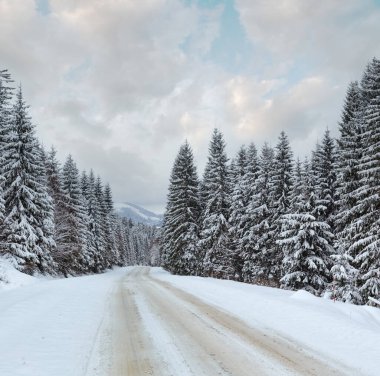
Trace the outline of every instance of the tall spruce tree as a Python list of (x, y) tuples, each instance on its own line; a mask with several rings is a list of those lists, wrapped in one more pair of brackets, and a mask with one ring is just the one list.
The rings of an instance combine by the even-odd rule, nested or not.
[(248, 158), (246, 148), (242, 146), (233, 162), (231, 168), (232, 187), (231, 198), (231, 204), (229, 221), (230, 227), (229, 232), (231, 240), (232, 262), (233, 272), (233, 278), (240, 281), (242, 277), (243, 259), (241, 258), (240, 239), (242, 238), (244, 229), (244, 222), (243, 218), (246, 208), (247, 203), (246, 198), (246, 194), (244, 185), (245, 181), (244, 179), (247, 171)]
[(167, 208), (165, 215), (163, 230), (165, 261), (165, 267), (173, 273), (185, 275), (194, 275), (200, 273), (199, 266), (200, 261), (199, 256), (198, 246), (200, 206), (199, 201), (199, 183), (193, 157), (192, 151), (187, 141), (180, 149), (175, 161), (172, 171), (169, 188)]
[(332, 246), (333, 236), (330, 230), (330, 226), (324, 221), (319, 220), (316, 212), (318, 205), (315, 190), (315, 179), (308, 163), (306, 160), (304, 167), (303, 185), (302, 196), (298, 205), (298, 213), (286, 214), (282, 216), (283, 230), (281, 239), (276, 241), (282, 248), (285, 256), (283, 260), (283, 276), (281, 279), (281, 287), (295, 290), (300, 289), (304, 289), (316, 295), (321, 295), (330, 282), (331, 255), (333, 250)]
[(271, 258), (273, 246), (273, 238), (270, 237), (269, 232), (272, 223), (273, 215), (273, 184), (272, 180), (274, 164), (274, 150), (268, 144), (264, 144), (259, 160), (259, 169), (258, 176), (255, 182), (253, 196), (247, 207), (245, 231), (242, 241), (242, 252), (244, 260), (244, 264), (242, 273), (244, 281), (259, 284), (268, 284), (273, 285), (277, 283), (275, 277), (272, 273), (272, 262)]
[[(8, 162), (4, 159), (5, 153), (5, 149), (8, 145), (7, 139), (12, 131), (11, 116), (12, 109), (11, 102), (13, 91), (13, 87), (11, 86), (13, 82), (10, 75), (7, 70), (0, 70), (0, 157), (1, 155), (0, 162), (0, 228), (1, 234), (4, 230), (5, 207), (4, 192), (6, 184), (4, 177), (4, 165)], [(0, 246), (0, 254), (7, 252), (7, 247), (5, 243)]]
[(281, 276), (281, 267), (283, 256), (282, 248), (276, 244), (276, 240), (280, 239), (280, 235), (282, 232), (282, 216), (290, 213), (291, 209), (291, 198), (293, 178), (293, 154), (290, 147), (288, 138), (284, 131), (282, 131), (279, 137), (278, 143), (276, 146), (272, 176), (273, 192), (273, 212), (272, 223), (270, 224), (269, 237), (273, 239), (273, 245), (270, 246), (271, 250), (271, 255), (269, 258), (271, 261), (271, 273), (274, 279), (275, 280), (279, 281)]
[(110, 240), (111, 244), (112, 252), (111, 260), (112, 264), (117, 265), (119, 262), (119, 258), (120, 256), (116, 244), (116, 239), (117, 221), (116, 214), (114, 210), (114, 206), (111, 186), (107, 182), (104, 187), (103, 193), (103, 197), (106, 214), (109, 225)]
[(102, 223), (103, 219), (101, 215), (101, 210), (95, 192), (95, 176), (92, 169), (89, 174), (85, 172), (82, 173), (81, 181), (82, 193), (84, 197), (84, 203), (86, 208), (88, 220), (87, 224), (88, 234), (88, 239), (87, 241), (94, 250), (93, 269), (97, 272), (104, 270), (105, 266), (104, 256), (105, 258), (106, 241)]
[(316, 180), (319, 209), (318, 208), (319, 219), (327, 222), (334, 233), (335, 230), (335, 217), (337, 210), (338, 198), (338, 194), (337, 190), (338, 186), (337, 173), (336, 166), (337, 168), (337, 154), (334, 140), (330, 135), (329, 130), (326, 130), (321, 144), (317, 146), (314, 161), (314, 168), (316, 176)]
[(54, 243), (52, 239), (52, 233), (53, 223), (50, 223), (52, 215), (50, 201), (46, 187), (42, 185), (45, 181), (42, 176), (45, 172), (42, 163), (41, 151), (35, 135), (34, 127), (28, 114), (28, 108), (23, 99), (21, 88), (19, 88), (11, 116), (10, 126), (3, 135), (2, 156), (2, 164), (1, 169), (5, 179), (5, 188), (4, 192), (5, 204), (5, 210), (4, 229), (2, 235), (5, 251), (18, 268), (31, 274), (38, 269), (42, 272), (52, 272), (53, 264), (51, 253), (51, 247)]
[(49, 194), (52, 199), (53, 210), (54, 214), (54, 231), (53, 238), (56, 246), (53, 252), (53, 257), (55, 261), (58, 265), (58, 270), (61, 263), (61, 237), (64, 226), (64, 223), (62, 222), (64, 213), (64, 202), (65, 198), (62, 189), (62, 185), (60, 171), (60, 165), (56, 157), (56, 150), (52, 148), (47, 154), (45, 160), (45, 164), (47, 183), (47, 189)]
[(71, 155), (69, 155), (63, 167), (62, 174), (62, 188), (64, 195), (64, 213), (62, 217), (62, 228), (60, 236), (60, 242), (62, 262), (61, 268), (66, 275), (71, 274), (84, 273), (92, 270), (95, 250), (91, 246), (93, 245), (89, 242), (90, 236), (87, 226), (89, 219), (87, 215), (83, 197), (78, 169)]
[(100, 215), (99, 220), (100, 218), (99, 226), (104, 237), (105, 251), (103, 259), (104, 259), (104, 268), (108, 268), (112, 266), (116, 261), (116, 251), (114, 235), (112, 231), (111, 219), (108, 213), (108, 210), (104, 195), (104, 191), (103, 184), (100, 177), (98, 176), (95, 182), (95, 189), (94, 191), (98, 207), (98, 210)]
[(360, 185), (359, 164), (362, 157), (363, 107), (363, 102), (360, 88), (357, 82), (351, 82), (348, 88), (343, 109), (341, 120), (339, 124), (340, 137), (338, 139), (338, 158), (337, 165), (338, 187), (338, 210), (335, 218), (336, 240), (336, 254), (333, 255), (334, 265), (331, 271), (333, 278), (333, 290), (334, 298), (344, 301), (356, 303), (361, 303), (362, 299), (357, 287), (357, 281), (358, 271), (354, 264), (355, 254), (350, 254), (350, 247), (356, 235), (356, 233), (353, 223), (355, 219), (355, 213), (354, 208), (357, 204), (357, 199), (356, 192)]
[(351, 252), (356, 255), (355, 261), (359, 269), (359, 276), (360, 292), (364, 302), (367, 303), (369, 297), (380, 298), (380, 201), (379, 197), (380, 187), (380, 60), (374, 58), (368, 65), (361, 82), (364, 105), (363, 116), (363, 151), (359, 166), (360, 185), (357, 191), (357, 202), (353, 209), (357, 217), (354, 221), (354, 226), (357, 236), (353, 239), (353, 243), (350, 248)]
[(209, 154), (202, 183), (203, 205), (200, 246), (204, 255), (203, 262), (203, 275), (221, 278), (232, 278), (234, 271), (231, 262), (231, 247), (229, 233), (229, 225), (228, 221), (230, 212), (230, 185), (228, 159), (225, 150), (225, 144), (222, 133), (216, 128), (213, 133), (209, 148)]

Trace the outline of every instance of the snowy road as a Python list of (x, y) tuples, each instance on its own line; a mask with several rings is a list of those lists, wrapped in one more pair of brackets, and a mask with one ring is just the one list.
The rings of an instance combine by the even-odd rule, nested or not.
[[(229, 375), (238, 376), (269, 375), (337, 375), (342, 373), (299, 351), (296, 346), (279, 338), (271, 338), (251, 328), (237, 318), (203, 302), (196, 297), (174, 287), (166, 282), (158, 280), (149, 275), (149, 268), (134, 268), (122, 280), (111, 303), (112, 320), (109, 330), (105, 330), (112, 345), (112, 357), (108, 374), (117, 375), (182, 375)], [(103, 343), (105, 338), (100, 335), (98, 340)]]
[(130, 267), (116, 269), (100, 275), (50, 280), (27, 277), (17, 272), (12, 285), (0, 290), (0, 376), (123, 376), (156, 375), (160, 376), (219, 375), (241, 376), (268, 375), (377, 375), (380, 364), (380, 310), (370, 307), (359, 307), (314, 297), (302, 291), (295, 292), (207, 278), (173, 276), (159, 268)]

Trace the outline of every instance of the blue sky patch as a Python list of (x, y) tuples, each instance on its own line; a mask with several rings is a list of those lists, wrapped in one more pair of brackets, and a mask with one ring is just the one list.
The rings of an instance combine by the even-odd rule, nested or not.
[(49, 1), (50, 0), (35, 0), (36, 8), (37, 12), (42, 15), (45, 16), (49, 15), (51, 12)]

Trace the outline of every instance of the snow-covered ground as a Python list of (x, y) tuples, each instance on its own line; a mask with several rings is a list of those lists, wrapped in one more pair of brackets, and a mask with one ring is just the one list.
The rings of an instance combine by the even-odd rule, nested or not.
[(116, 284), (126, 272), (125, 268), (116, 270), (100, 275), (54, 280), (41, 279), (27, 276), (14, 270), (2, 262), (2, 269), (10, 283), (5, 284), (0, 281), (0, 376), (68, 376), (85, 375), (90, 364), (96, 336), (105, 315), (110, 294)]
[(269, 333), (277, 334), (299, 344), (305, 348), (317, 353), (330, 364), (342, 364), (352, 369), (352, 374), (380, 375), (380, 309), (366, 306), (357, 306), (315, 297), (305, 291), (294, 292), (260, 286), (256, 286), (230, 281), (207, 278), (173, 276), (161, 269), (155, 269), (152, 274), (156, 278), (163, 280), (198, 297), (208, 303), (216, 306), (242, 319), (253, 326)]
[[(239, 370), (245, 359), (264, 367), (262, 374), (303, 374), (301, 366), (312, 370), (318, 364), (344, 371), (351, 375), (378, 375), (380, 368), (380, 309), (339, 303), (314, 297), (304, 291), (294, 292), (206, 278), (173, 276), (159, 268), (121, 268), (99, 275), (65, 279), (50, 280), (26, 276), (14, 270), (4, 262), (0, 262), (0, 372), (0, 376), (41, 376), (130, 374), (179, 375), (208, 375), (218, 374), (229, 367)], [(242, 367), (235, 376), (247, 375)], [(223, 359), (216, 359), (219, 352), (225, 354)], [(302, 364), (298, 367), (293, 364), (298, 358)], [(249, 344), (250, 332), (255, 340)], [(10, 283), (4, 284), (1, 279), (7, 279)], [(315, 373), (306, 374), (321, 374), (317, 368)]]

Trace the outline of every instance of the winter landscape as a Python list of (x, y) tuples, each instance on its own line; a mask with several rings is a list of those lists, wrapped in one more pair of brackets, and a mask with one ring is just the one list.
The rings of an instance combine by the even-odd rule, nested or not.
[(373, 0), (328, 1), (288, 0), (81, 0), (0, 0), (0, 376), (158, 376), (380, 375), (380, 43), (380, 2)]

